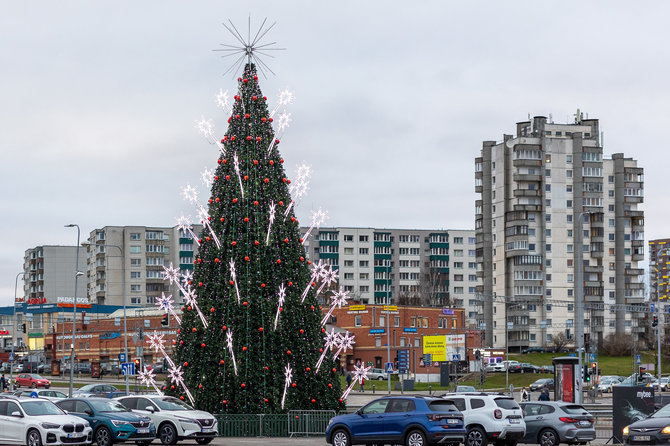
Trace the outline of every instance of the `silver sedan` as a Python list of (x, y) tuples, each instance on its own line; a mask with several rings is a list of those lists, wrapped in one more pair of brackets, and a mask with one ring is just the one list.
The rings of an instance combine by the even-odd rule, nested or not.
[(586, 444), (586, 442), (595, 440), (596, 436), (594, 425), (594, 417), (580, 405), (564, 402), (538, 401), (520, 403), (526, 423), (526, 436), (519, 442), (537, 444), (544, 446), (555, 446), (561, 443), (576, 444)]

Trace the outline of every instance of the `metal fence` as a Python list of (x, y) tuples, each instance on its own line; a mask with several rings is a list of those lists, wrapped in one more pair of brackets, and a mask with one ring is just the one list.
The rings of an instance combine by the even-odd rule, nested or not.
[(323, 436), (330, 419), (336, 415), (335, 411), (291, 411), (287, 414), (216, 414), (218, 425), (218, 435), (224, 437), (281, 437), (304, 436)]

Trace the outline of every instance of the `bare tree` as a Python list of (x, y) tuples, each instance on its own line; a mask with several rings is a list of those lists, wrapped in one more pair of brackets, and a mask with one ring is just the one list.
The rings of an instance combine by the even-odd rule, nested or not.
[(448, 276), (447, 269), (434, 266), (429, 262), (426, 262), (420, 273), (419, 288), (422, 299), (428, 306), (447, 306), (451, 305), (451, 301), (448, 290)]
[(552, 344), (554, 348), (555, 351), (559, 352), (565, 348), (570, 342), (570, 341), (567, 337), (564, 332), (560, 332), (552, 336)]
[(603, 342), (601, 350), (603, 354), (610, 356), (625, 356), (633, 354), (634, 341), (632, 335), (624, 333), (612, 333), (607, 336)]

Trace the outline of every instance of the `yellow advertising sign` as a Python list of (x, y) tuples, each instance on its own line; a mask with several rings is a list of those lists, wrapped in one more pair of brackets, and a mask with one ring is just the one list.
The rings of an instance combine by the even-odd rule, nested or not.
[(398, 311), (398, 307), (396, 306), (390, 306), (384, 305), (383, 307), (383, 311)]
[(361, 311), (366, 309), (366, 306), (364, 305), (350, 305), (348, 308), (349, 311)]
[(446, 361), (446, 336), (443, 335), (439, 336), (423, 336), (423, 354), (432, 354), (432, 360), (435, 362), (439, 362)]

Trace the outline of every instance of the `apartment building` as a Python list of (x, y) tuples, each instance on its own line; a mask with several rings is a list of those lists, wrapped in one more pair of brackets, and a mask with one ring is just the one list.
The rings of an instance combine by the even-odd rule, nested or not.
[(475, 204), (475, 221), (479, 274), (483, 281), (478, 290), (483, 303), (483, 313), (478, 325), (486, 330), (486, 345), (500, 347), (508, 343), (510, 350), (519, 350), (532, 346), (552, 346), (552, 336), (561, 333), (574, 340), (576, 299), (577, 252), (581, 234), (584, 271), (584, 332), (591, 343), (600, 342), (609, 332), (643, 333), (644, 327), (642, 323), (643, 313), (626, 311), (626, 305), (642, 304), (644, 288), (639, 262), (644, 258), (644, 213), (639, 207), (643, 200), (643, 171), (633, 159), (615, 153), (609, 160), (603, 158), (598, 119), (583, 119), (579, 111), (573, 124), (556, 124), (541, 116), (516, 124), (516, 135), (504, 135), (502, 142), (484, 141), (480, 156), (475, 159), (475, 191), (480, 195)]
[[(124, 289), (125, 285), (126, 305), (136, 307), (153, 306), (156, 298), (163, 294), (172, 294), (176, 302), (181, 302), (180, 293), (176, 284), (171, 285), (163, 279), (163, 267), (171, 264), (183, 270), (192, 270), (197, 244), (190, 234), (174, 227), (114, 226), (107, 226), (91, 231), (88, 239), (86, 256), (87, 262), (87, 288), (90, 301), (102, 305), (123, 305)], [(194, 226), (194, 232), (198, 235), (203, 228)]]
[(670, 332), (670, 302), (668, 297), (670, 294), (670, 264), (670, 238), (658, 239), (649, 241), (649, 268), (650, 302), (660, 306), (661, 321), (666, 333)]
[[(21, 327), (25, 322), (26, 326), (25, 334), (21, 329), (16, 330), (16, 346), (25, 344), (32, 350), (44, 348), (43, 333), (57, 322), (54, 312), (41, 312), (45, 308), (52, 308), (71, 300), (75, 294), (75, 271), (84, 271), (86, 263), (86, 253), (83, 247), (67, 246), (44, 245), (31, 248), (26, 250), (24, 256), (23, 292), (16, 297), (17, 316), (16, 321), (17, 327)], [(79, 286), (76, 292), (77, 299), (86, 299), (86, 289), (83, 285), (83, 281), (79, 280)]]
[[(475, 293), (477, 284), (474, 230), (426, 230), (341, 227), (321, 228), (314, 231), (304, 244), (309, 258), (314, 261), (322, 260), (339, 269), (339, 284), (349, 291), (354, 300), (363, 304), (383, 304), (387, 302), (400, 305), (445, 306), (467, 307), (468, 314), (474, 316), (479, 310)], [(303, 235), (308, 228), (300, 228)]]

